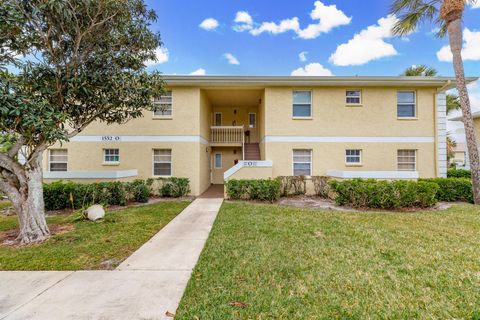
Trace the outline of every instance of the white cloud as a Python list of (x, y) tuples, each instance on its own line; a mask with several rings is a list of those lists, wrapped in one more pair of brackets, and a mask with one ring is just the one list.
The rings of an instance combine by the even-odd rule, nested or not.
[(319, 63), (311, 63), (304, 66), (306, 67), (301, 67), (292, 71), (291, 75), (294, 76), (333, 76), (332, 72), (324, 67)]
[(306, 56), (308, 52), (306, 51), (301, 51), (303, 52), (299, 53), (299, 59), (302, 63), (303, 62), (307, 61), (307, 57)]
[(235, 31), (240, 32), (247, 30), (251, 30), (253, 27), (253, 20), (249, 13), (246, 11), (238, 11), (234, 20), (236, 24), (233, 28)]
[[(475, 31), (471, 31), (467, 28), (465, 28), (463, 34), (464, 41), (463, 45), (462, 54), (462, 58), (465, 60), (480, 60), (480, 31), (476, 32)], [(452, 55), (449, 44), (440, 49), (437, 53), (437, 57), (439, 61), (450, 62), (452, 61)]]
[(200, 68), (190, 73), (189, 75), (206, 75), (206, 70), (202, 68)]
[(225, 53), (224, 56), (227, 60), (229, 64), (234, 65), (238, 65), (241, 63), (238, 60), (233, 54), (229, 53)]
[(272, 34), (278, 34), (292, 31), (299, 37), (305, 39), (314, 39), (323, 33), (327, 33), (334, 28), (340, 26), (349, 24), (351, 21), (351, 17), (347, 17), (343, 11), (337, 9), (336, 5), (326, 5), (319, 1), (315, 1), (314, 5), (315, 7), (310, 14), (311, 19), (318, 22), (309, 25), (303, 29), (300, 27), (300, 23), (298, 17), (288, 18), (282, 20), (278, 23), (274, 22), (269, 22), (255, 23), (247, 11), (239, 11), (234, 21), (237, 24), (233, 26), (234, 30), (240, 32), (248, 30), (252, 35), (256, 36), (266, 32)]
[(168, 61), (169, 59), (169, 52), (167, 48), (163, 47), (158, 47), (155, 51), (156, 61), (154, 60), (149, 60), (145, 61), (145, 65), (147, 66), (151, 66), (164, 63)]
[(362, 65), (374, 60), (375, 60), (385, 57), (397, 55), (397, 52), (393, 45), (385, 42), (385, 40), (393, 37), (391, 29), (398, 20), (395, 15), (389, 15), (378, 20), (378, 24), (370, 26), (362, 30), (346, 43), (338, 45), (336, 51), (330, 57), (329, 61), (338, 66)]
[(215, 30), (219, 25), (218, 21), (216, 19), (212, 18), (208, 18), (204, 20), (203, 20), (199, 27), (205, 30), (210, 31)]

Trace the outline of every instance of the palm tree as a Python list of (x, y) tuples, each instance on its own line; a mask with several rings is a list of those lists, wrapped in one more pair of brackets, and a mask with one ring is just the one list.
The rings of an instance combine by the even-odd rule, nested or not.
[(406, 35), (414, 31), (420, 23), (427, 21), (436, 23), (440, 28), (437, 36), (443, 36), (448, 35), (451, 50), (453, 57), (453, 64), (456, 80), (456, 84), (459, 95), (459, 100), (462, 113), (465, 131), (467, 147), (470, 160), (473, 191), (473, 196), (475, 204), (480, 204), (480, 163), (474, 125), (470, 106), (470, 102), (466, 85), (462, 54), (463, 37), (462, 32), (462, 19), (466, 3), (471, 4), (476, 3), (476, 0), (394, 0), (391, 9), (391, 13), (397, 15), (399, 20), (392, 29), (394, 34), (402, 36)]

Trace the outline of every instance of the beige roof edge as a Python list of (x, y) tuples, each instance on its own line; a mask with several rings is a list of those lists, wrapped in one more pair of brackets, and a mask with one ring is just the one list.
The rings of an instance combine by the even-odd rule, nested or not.
[[(461, 115), (456, 117), (450, 118), (447, 120), (454, 121), (463, 121), (463, 115), (462, 117)], [(480, 111), (476, 111), (478, 112), (473, 112), (472, 115), (473, 119), (479, 119), (480, 117)]]
[[(164, 75), (163, 78), (168, 85), (175, 86), (225, 87), (250, 87), (273, 86), (366, 86), (399, 86), (406, 87), (410, 86), (421, 87), (430, 87), (441, 88), (441, 91), (445, 91), (455, 87), (456, 81), (454, 77), (416, 77), (394, 76), (219, 76), (209, 75), (203, 76), (181, 75)], [(479, 77), (467, 77), (465, 82), (470, 83), (476, 81)]]

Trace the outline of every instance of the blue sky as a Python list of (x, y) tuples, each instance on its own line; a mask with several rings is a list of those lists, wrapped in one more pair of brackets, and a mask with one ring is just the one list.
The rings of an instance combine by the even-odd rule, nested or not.
[[(335, 75), (396, 75), (412, 64), (426, 64), (439, 70), (441, 75), (453, 75), (451, 63), (439, 60), (436, 53), (447, 44), (447, 39), (436, 39), (431, 32), (434, 26), (424, 25), (416, 32), (403, 39), (384, 34), (394, 20), (388, 21), (379, 29), (379, 19), (388, 17), (390, 1), (380, 0), (351, 1), (347, 0), (323, 0), (319, 3), (312, 0), (282, 1), (235, 0), (187, 1), (161, 1), (147, 0), (147, 4), (156, 11), (159, 18), (153, 29), (160, 31), (165, 47), (168, 52), (168, 61), (149, 67), (157, 69), (166, 74), (188, 74), (199, 69), (204, 69), (206, 74), (241, 75), (289, 75), (295, 70), (313, 63), (319, 63), (323, 69), (313, 68), (313, 73), (329, 72)], [(469, 30), (472, 41), (478, 44), (469, 45), (474, 52), (471, 60), (464, 61), (467, 75), (480, 75), (480, 8), (467, 8), (463, 25)], [(303, 38), (291, 28), (284, 32), (278, 29), (276, 34), (267, 31), (254, 35), (250, 31), (261, 27), (263, 22), (272, 22), (277, 25), (283, 20), (290, 19), (298, 17), (299, 28), (304, 29), (310, 24), (328, 24), (322, 33), (309, 39)], [(234, 21), (239, 11), (247, 12), (253, 21), (252, 25), (240, 24), (251, 29), (240, 32), (233, 30), (239, 24)], [(356, 35), (369, 27), (374, 25), (372, 32), (363, 32), (365, 37), (360, 37), (356, 45), (345, 46), (343, 53), (339, 52), (337, 61), (329, 58), (336, 52), (339, 45), (346, 44)], [(371, 56), (362, 60), (339, 63), (343, 55), (355, 56), (363, 49), (371, 52)], [(199, 27), (205, 19), (215, 19), (219, 26), (209, 30)], [(312, 19), (311, 14), (314, 9), (325, 14), (331, 21), (321, 21), (326, 19)], [(240, 64), (229, 64), (225, 56), (229, 52)], [(300, 61), (299, 56), (300, 52), (307, 52), (305, 61)], [(364, 40), (369, 39), (374, 41), (370, 43)], [(371, 45), (365, 48), (366, 43)], [(379, 36), (375, 34), (384, 32)]]
[[(149, 69), (156, 69), (166, 74), (188, 74), (192, 73), (214, 75), (398, 75), (408, 66), (423, 64), (436, 68), (441, 76), (453, 76), (447, 39), (439, 39), (434, 36), (435, 26), (426, 24), (405, 38), (393, 37), (389, 30), (396, 18), (389, 15), (390, 0), (366, 0), (362, 1), (340, 0), (298, 0), (294, 1), (264, 0), (184, 0), (146, 0), (147, 4), (157, 12), (159, 19), (152, 28), (161, 33), (164, 45), (157, 55), (160, 60), (150, 63)], [(476, 6), (467, 8), (464, 17), (464, 55), (466, 75), (480, 77), (480, 0)], [(470, 85), (470, 95), (473, 111), (480, 111), (480, 84)], [(448, 128), (453, 137), (458, 141), (464, 141), (462, 123), (448, 121)], [(303, 51), (305, 60), (299, 57)]]

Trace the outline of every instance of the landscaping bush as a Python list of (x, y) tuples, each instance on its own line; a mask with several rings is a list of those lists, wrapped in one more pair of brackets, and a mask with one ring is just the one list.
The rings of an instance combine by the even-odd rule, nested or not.
[(125, 183), (125, 188), (127, 195), (127, 197), (129, 200), (141, 203), (145, 203), (148, 202), (150, 195), (150, 187), (153, 181), (154, 180), (147, 180), (147, 181), (139, 179), (133, 180), (135, 181)]
[(237, 180), (233, 179), (227, 181), (226, 186), (226, 191), (229, 198), (232, 199), (259, 200), (272, 202), (279, 199), (280, 195), (280, 191), (281, 183), (279, 179), (271, 180), (273, 179), (243, 180)]
[(159, 194), (164, 197), (174, 197), (176, 198), (188, 195), (190, 191), (189, 182), (189, 178), (183, 178), (171, 177), (169, 178), (159, 178), (162, 184), (159, 190)]
[(471, 173), (469, 170), (452, 168), (447, 170), (447, 177), (450, 178), (471, 178)]
[(400, 180), (392, 181), (387, 181), (371, 179), (354, 179), (338, 181), (334, 180), (329, 183), (336, 195), (335, 200), (338, 205), (348, 205), (358, 208), (366, 208), (395, 209), (413, 207), (431, 207), (437, 202), (436, 195), (439, 189), (438, 185), (434, 183), (422, 181), (421, 182)]
[(457, 201), (461, 201), (473, 203), (473, 190), (471, 180), (464, 178), (433, 178), (429, 179), (419, 179), (422, 181), (438, 184), (439, 188), (437, 192), (436, 197), (439, 201), (452, 202)]

